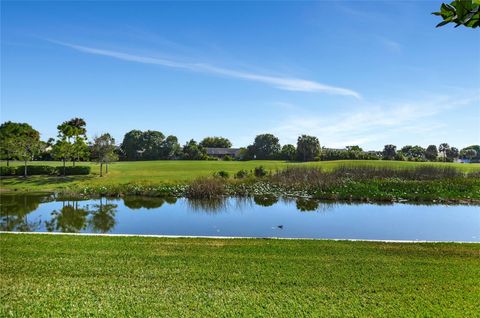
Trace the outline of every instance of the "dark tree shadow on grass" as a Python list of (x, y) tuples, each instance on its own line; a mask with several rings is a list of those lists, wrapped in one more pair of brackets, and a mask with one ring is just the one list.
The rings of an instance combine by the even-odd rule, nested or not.
[(2, 177), (2, 184), (8, 186), (24, 186), (28, 185), (35, 186), (47, 185), (64, 184), (73, 182), (78, 181), (86, 181), (94, 178), (96, 176), (86, 175), (81, 176), (31, 176), (26, 178), (20, 177)]

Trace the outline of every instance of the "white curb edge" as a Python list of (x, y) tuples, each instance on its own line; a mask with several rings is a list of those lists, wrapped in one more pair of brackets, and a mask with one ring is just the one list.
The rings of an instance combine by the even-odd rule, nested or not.
[(253, 237), (231, 236), (206, 236), (184, 235), (167, 235), (133, 234), (119, 234), (97, 233), (72, 233), (50, 232), (29, 232), (7, 231), (0, 231), (0, 234), (12, 234), (43, 235), (58, 235), (81, 236), (119, 237), (139, 237), (162, 238), (190, 238), (213, 239), (265, 239), (288, 240), (308, 240), (331, 241), (341, 241), (364, 242), (373, 242), (396, 243), (450, 243), (473, 244), (479, 244), (480, 242), (466, 241), (440, 241), (418, 240), (385, 240), (363, 239), (344, 239), (322, 238), (296, 238), (274, 237)]

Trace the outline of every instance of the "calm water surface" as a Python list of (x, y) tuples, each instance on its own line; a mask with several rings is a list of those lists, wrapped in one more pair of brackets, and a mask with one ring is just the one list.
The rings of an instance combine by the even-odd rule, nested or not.
[(50, 196), (38, 195), (2, 195), (0, 202), (0, 229), (4, 231), (71, 232), (128, 234), (265, 237), (318, 238), (347, 239), (400, 240), (464, 241), (480, 242), (480, 207), (476, 206), (457, 205), (456, 206), (395, 204), (386, 205), (364, 204), (326, 203), (302, 199), (298, 200), (277, 199), (268, 197), (251, 199), (231, 198), (223, 200), (211, 200), (193, 201), (185, 199), (166, 199), (139, 197), (127, 197), (123, 199), (96, 199), (80, 201), (59, 201)]

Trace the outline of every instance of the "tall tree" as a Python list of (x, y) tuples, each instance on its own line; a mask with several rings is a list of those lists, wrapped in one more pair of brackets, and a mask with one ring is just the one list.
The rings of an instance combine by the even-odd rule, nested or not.
[(453, 161), (459, 157), (459, 151), (456, 147), (452, 147), (448, 149), (447, 148), (446, 154), (446, 158), (447, 156), (448, 161)]
[(161, 158), (159, 159), (166, 159), (168, 160), (173, 159), (181, 155), (181, 147), (176, 136), (170, 135), (166, 137), (161, 146)]
[[(467, 158), (471, 160), (473, 162), (480, 162), (480, 145), (472, 145), (462, 149), (460, 153), (463, 158)], [(468, 150), (473, 150), (475, 151), (475, 155), (474, 155), (470, 158), (466, 156), (467, 151), (470, 151)], [(472, 154), (474, 152), (469, 152), (469, 154)]]
[(125, 159), (130, 161), (135, 160), (155, 160), (162, 159), (164, 149), (162, 149), (165, 145), (165, 135), (159, 131), (148, 130), (143, 132), (139, 130), (132, 130), (125, 134), (122, 144), (120, 146)]
[(42, 141), (41, 140), (42, 148), (42, 152), (37, 156), (38, 160), (45, 161), (49, 161), (53, 160), (53, 158), (51, 152), (53, 147), (55, 143), (55, 139), (51, 138), (49, 138), (46, 142)]
[(141, 159), (141, 154), (143, 150), (142, 138), (143, 132), (139, 130), (131, 130), (125, 134), (124, 138), (121, 145), (121, 148), (125, 157), (125, 159), (129, 161)]
[(70, 143), (65, 139), (60, 139), (53, 145), (52, 149), (51, 154), (53, 158), (57, 160), (61, 160), (63, 164), (63, 176), (65, 176), (65, 171), (66, 161), (70, 160), (72, 157), (72, 144)]
[(470, 148), (465, 151), (464, 156), (471, 161), (473, 158), (477, 156), (477, 152), (473, 149)]
[(425, 153), (425, 157), (430, 161), (436, 161), (438, 156), (438, 151), (436, 146), (434, 145), (429, 145), (426, 150)]
[(2, 160), (6, 160), (6, 164), (8, 168), (10, 161), (10, 160), (14, 160), (14, 150), (15, 142), (14, 138), (2, 138), (0, 141), (0, 155)]
[(15, 159), (14, 155), (15, 145), (15, 139), (22, 131), (27, 130), (31, 128), (28, 124), (22, 123), (17, 123), (9, 121), (4, 123), (0, 126), (0, 153), (1, 159), (7, 161), (7, 166), (9, 166), (9, 161)]
[(363, 154), (364, 156), (363, 150), (360, 146), (356, 145), (352, 145), (350, 146), (346, 146), (346, 151), (348, 155), (348, 159), (357, 159), (362, 158)]
[(387, 145), (385, 145), (382, 154), (382, 156), (384, 160), (392, 160), (395, 158), (396, 154), (396, 146), (391, 144)]
[(411, 160), (414, 159), (423, 159), (425, 155), (425, 149), (422, 147), (417, 145), (415, 146), (408, 145), (403, 147), (402, 146), (401, 152), (405, 157)]
[(15, 142), (14, 153), (16, 157), (24, 162), (24, 177), (27, 178), (27, 163), (29, 160), (33, 160), (34, 156), (41, 152), (41, 143), (39, 137), (39, 132), (30, 127), (31, 129), (28, 130), (19, 135), (15, 138)]
[(407, 146), (403, 146), (400, 150), (400, 151), (403, 155), (404, 156), (408, 158), (412, 158), (411, 153), (413, 146), (409, 145), (405, 145)]
[(346, 150), (348, 151), (355, 152), (362, 152), (363, 150), (360, 146), (356, 145), (351, 145), (353, 146), (346, 146)]
[(182, 153), (183, 157), (183, 159), (190, 160), (202, 160), (206, 158), (207, 157), (205, 149), (201, 146), (197, 144), (198, 143), (194, 140), (192, 139), (186, 143), (183, 147)]
[(33, 159), (41, 150), (42, 145), (40, 141), (40, 135), (38, 131), (32, 128), (29, 124), (23, 123), (6, 122), (0, 126), (0, 142), (2, 145), (2, 156), (8, 160), (15, 158), (24, 161), (24, 177), (27, 177), (27, 162)]
[(104, 176), (103, 175), (103, 163), (106, 167), (106, 173), (108, 173), (108, 165), (110, 162), (118, 160), (118, 157), (115, 150), (116, 150), (115, 141), (113, 137), (110, 134), (106, 133), (94, 138), (94, 142), (92, 146), (92, 152), (93, 156), (100, 164), (100, 177)]
[(141, 149), (142, 153), (142, 160), (158, 160), (161, 156), (162, 146), (165, 138), (164, 134), (158, 131), (148, 130), (142, 133)]
[(81, 136), (75, 136), (72, 145), (72, 162), (74, 167), (77, 161), (84, 160), (88, 158), (89, 158), (90, 152), (90, 151), (86, 142), (86, 138)]
[(305, 135), (298, 136), (297, 145), (297, 158), (302, 161), (312, 161), (316, 159), (320, 154), (320, 145), (319, 141), (317, 137)]
[(88, 157), (88, 147), (86, 143), (87, 138), (86, 135), (86, 123), (84, 119), (80, 118), (73, 118), (57, 126), (58, 135), (61, 140), (70, 144), (70, 154), (73, 166), (75, 166), (75, 162)]
[(296, 156), (296, 150), (295, 146), (290, 144), (285, 144), (287, 145), (282, 146), (281, 153), (281, 158), (284, 160), (292, 161), (295, 160)]
[(253, 145), (248, 147), (249, 151), (255, 159), (263, 160), (266, 159), (275, 159), (279, 156), (281, 149), (278, 138), (271, 134), (260, 134), (262, 135), (257, 135), (254, 141)]
[(416, 159), (421, 159), (422, 161), (425, 157), (425, 152), (426, 150), (422, 147), (418, 145), (416, 145), (412, 147), (411, 152), (412, 157)]
[(446, 156), (447, 151), (450, 147), (448, 143), (444, 143), (440, 144), (438, 149), (441, 154), (442, 152), (443, 157), (443, 161), (445, 162), (447, 158), (447, 154)]
[(228, 148), (232, 147), (232, 143), (226, 138), (222, 137), (206, 137), (201, 141), (199, 145), (206, 148)]

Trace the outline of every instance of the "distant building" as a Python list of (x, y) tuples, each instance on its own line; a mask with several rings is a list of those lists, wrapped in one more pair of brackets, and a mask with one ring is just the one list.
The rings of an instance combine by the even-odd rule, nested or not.
[(338, 151), (336, 152), (348, 151), (344, 148), (329, 148), (323, 147), (322, 150), (329, 151)]
[(239, 156), (240, 150), (239, 148), (207, 148), (209, 147), (205, 148), (208, 156), (215, 157), (221, 159), (222, 159), (227, 156), (229, 156), (233, 158), (235, 158)]

